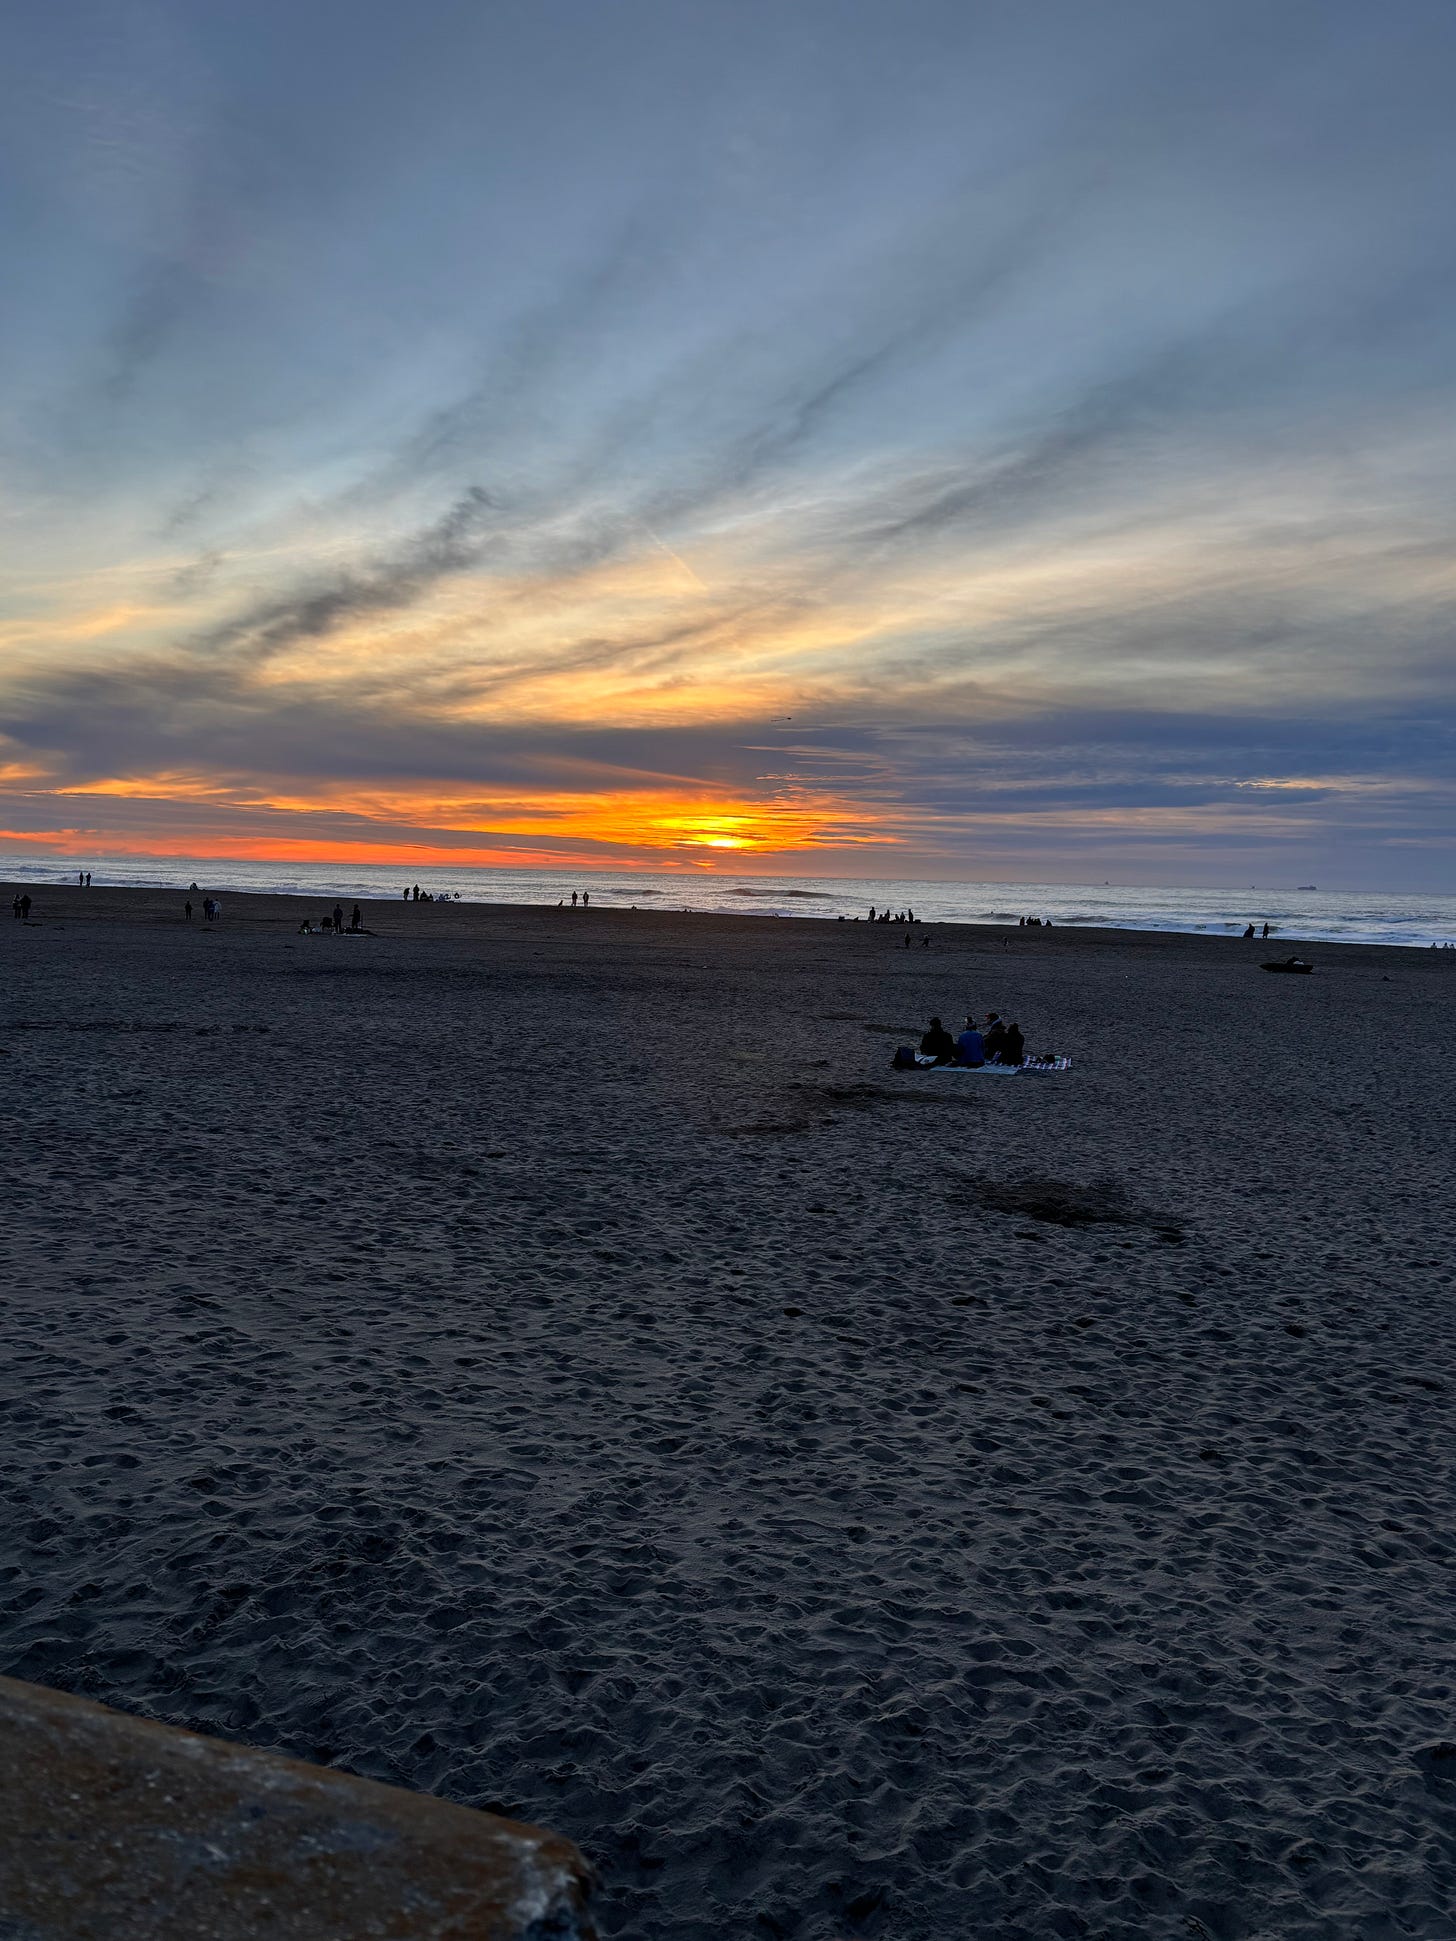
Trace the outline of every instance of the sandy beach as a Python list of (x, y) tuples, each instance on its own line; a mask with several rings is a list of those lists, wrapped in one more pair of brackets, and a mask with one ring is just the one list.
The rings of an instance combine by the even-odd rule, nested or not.
[[(849, 923), (456, 905), (367, 904), (368, 937), (298, 936), (319, 902), (228, 895), (219, 924), (181, 922), (181, 893), (29, 887), (32, 921), (0, 920), (0, 1094), (4, 1100), (5, 1545), (0, 1563), (0, 1672), (544, 1824), (573, 1838), (601, 1870), (603, 1932), (625, 1938), (1279, 1941), (1450, 1935), (1456, 1898), (1452, 1116), (1456, 966), (1437, 952), (1316, 945), (1311, 979), (1262, 974), (1269, 946), (1195, 936), (924, 927), (913, 933)], [(1071, 1053), (1071, 1072), (1006, 1079), (890, 1071), (894, 1046), (993, 1007), (1019, 1019), (1031, 1049)]]

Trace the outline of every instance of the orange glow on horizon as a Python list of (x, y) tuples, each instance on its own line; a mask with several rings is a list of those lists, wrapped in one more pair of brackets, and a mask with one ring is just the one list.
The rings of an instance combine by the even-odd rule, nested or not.
[[(565, 842), (582, 858), (596, 850), (641, 853), (641, 863), (687, 853), (775, 855), (894, 843), (899, 839), (881, 818), (828, 793), (794, 792), (759, 802), (675, 788), (556, 792), (481, 799), (461, 792), (426, 794), (416, 789), (368, 789), (339, 785), (297, 794), (176, 774), (103, 780), (53, 791), (73, 812), (78, 799), (186, 804), (200, 825), (190, 837), (118, 835), (124, 853), (172, 855), (209, 854), (327, 860), (342, 854), (385, 861), (457, 861), (506, 867), (522, 853), (494, 846), (500, 837), (550, 839), (554, 847), (538, 853), (551, 863)], [(348, 819), (354, 826), (327, 835), (233, 834), (217, 822), (259, 815)], [(73, 829), (35, 834), (29, 840), (86, 842), (86, 832)], [(477, 841), (442, 843), (443, 834)]]

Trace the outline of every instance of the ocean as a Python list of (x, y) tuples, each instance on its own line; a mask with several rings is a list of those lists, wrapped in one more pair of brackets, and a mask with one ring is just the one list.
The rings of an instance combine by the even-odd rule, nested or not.
[[(1236, 935), (1251, 921), (1288, 940), (1374, 943), (1423, 947), (1456, 942), (1456, 895), (1323, 891), (1316, 887), (1231, 889), (1042, 883), (745, 876), (716, 872), (558, 871), (473, 867), (431, 868), (412, 873), (389, 866), (195, 858), (127, 858), (90, 864), (96, 886), (200, 886), (223, 897), (230, 890), (318, 896), (321, 900), (395, 898), (410, 884), (471, 903), (551, 904), (585, 889), (602, 906), (653, 908), (820, 920), (864, 916), (871, 909), (911, 910), (923, 921), (950, 923), (1014, 923), (1022, 915), (1037, 915), (1057, 925)], [(0, 857), (0, 880), (21, 883), (73, 883), (84, 859), (72, 864)]]

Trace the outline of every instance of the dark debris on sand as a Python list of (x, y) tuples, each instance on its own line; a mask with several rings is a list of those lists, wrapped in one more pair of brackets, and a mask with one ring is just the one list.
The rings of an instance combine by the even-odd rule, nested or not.
[(1072, 1228), (1105, 1225), (1149, 1229), (1164, 1237), (1182, 1240), (1183, 1230), (1177, 1223), (1136, 1204), (1116, 1180), (1105, 1179), (1087, 1185), (1033, 1176), (1015, 1180), (972, 1179), (966, 1182), (966, 1194), (977, 1206), (996, 1212)]

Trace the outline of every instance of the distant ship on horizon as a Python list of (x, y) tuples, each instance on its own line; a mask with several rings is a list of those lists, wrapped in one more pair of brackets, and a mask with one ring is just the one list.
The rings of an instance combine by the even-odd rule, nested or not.
[(1317, 890), (1317, 885), (1311, 884), (1296, 886), (1299, 891), (1313, 891)]

